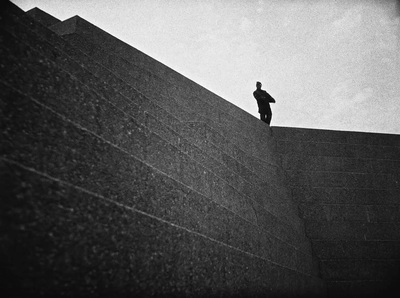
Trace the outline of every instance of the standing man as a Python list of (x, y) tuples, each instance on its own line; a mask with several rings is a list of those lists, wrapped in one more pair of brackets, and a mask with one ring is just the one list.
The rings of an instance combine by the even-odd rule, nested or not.
[(262, 84), (259, 82), (256, 83), (256, 88), (257, 88), (253, 93), (253, 95), (257, 101), (259, 109), (260, 117), (261, 120), (265, 122), (269, 125), (271, 121), (272, 117), (272, 113), (271, 108), (269, 103), (275, 103), (275, 99), (264, 90), (261, 89)]

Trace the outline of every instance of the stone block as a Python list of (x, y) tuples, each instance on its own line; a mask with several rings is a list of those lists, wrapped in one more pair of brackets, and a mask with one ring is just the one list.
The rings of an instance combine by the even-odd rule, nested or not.
[(393, 222), (389, 223), (369, 223), (368, 226), (368, 232), (365, 237), (366, 237), (366, 240), (387, 240), (396, 241), (400, 240), (400, 229), (397, 223), (391, 223)]
[(295, 170), (297, 171), (286, 171), (287, 176), (287, 180), (290, 187), (300, 187), (306, 185), (311, 185), (310, 183), (311, 179), (310, 172)]
[(343, 161), (341, 157), (327, 156), (329, 157), (323, 156), (319, 157), (312, 157), (308, 158), (309, 160), (308, 166), (309, 170), (314, 171), (340, 172), (343, 171)]
[(399, 173), (400, 171), (400, 162), (395, 160), (391, 160), (375, 159), (376, 160), (371, 160), (371, 165), (374, 173)]
[(315, 270), (315, 269), (313, 266), (313, 261), (312, 259), (313, 257), (311, 253), (305, 253), (299, 250), (296, 251), (297, 256), (296, 261), (297, 267), (300, 272), (304, 272), (308, 273), (312, 275), (317, 275), (319, 274), (319, 270)]
[(246, 178), (249, 181), (251, 181), (256, 184), (262, 181), (262, 178), (261, 178), (254, 173), (249, 169), (238, 162), (233, 158), (227, 154), (223, 153), (222, 155), (222, 159), (225, 165), (230, 169), (237, 173), (241, 176)]
[(282, 140), (294, 140), (298, 141), (302, 140), (306, 140), (306, 138), (305, 137), (308, 131), (306, 130), (299, 130), (295, 128), (291, 129), (281, 128), (283, 127), (275, 127), (277, 126), (273, 127), (274, 133), (276, 137)]
[(222, 153), (229, 154), (227, 155), (233, 156), (235, 150), (241, 150), (233, 144), (221, 134), (217, 131), (204, 122), (184, 122), (182, 125), (182, 135), (196, 144), (200, 147), (208, 151), (216, 158), (222, 162)]
[(350, 144), (354, 144), (367, 145), (372, 144), (371, 134), (367, 133), (355, 132), (343, 132), (343, 135), (344, 133), (346, 139), (346, 143)]
[(362, 147), (362, 145), (354, 144), (343, 144), (341, 147), (341, 156), (345, 158), (357, 158), (362, 157), (364, 158), (368, 156), (360, 156), (360, 147)]
[(310, 159), (312, 158), (307, 157), (303, 159), (298, 156), (290, 155), (285, 155), (287, 154), (283, 155), (282, 154), (281, 161), (283, 169), (288, 170), (295, 170), (301, 168), (305, 170), (309, 170), (309, 167), (308, 167)]
[(337, 157), (341, 157), (346, 154), (344, 152), (345, 145), (341, 143), (337, 143), (319, 142), (315, 142), (315, 146), (312, 151), (310, 155), (320, 156)]
[(322, 222), (306, 221), (305, 226), (307, 236), (311, 239), (324, 240), (351, 241), (370, 241), (374, 240), (379, 241), (396, 241), (400, 240), (400, 233), (397, 224), (393, 223), (374, 223), (352, 222), (343, 222), (339, 223), (335, 222)]
[(379, 137), (378, 135), (374, 135), (370, 137), (373, 138), (375, 142), (375, 144), (383, 146), (391, 146), (400, 147), (400, 138), (398, 135), (390, 134), (379, 134)]
[(400, 259), (400, 241), (367, 241), (363, 240), (359, 241), (355, 241), (351, 240), (347, 241), (326, 241), (314, 240), (312, 244), (315, 255), (322, 260), (339, 259), (364, 259), (368, 260), (375, 259), (384, 259), (389, 260)]
[(320, 205), (299, 203), (299, 213), (300, 217), (306, 220), (311, 221), (346, 222), (344, 221), (369, 222), (370, 220), (370, 213), (365, 205), (326, 205), (322, 204)]
[(325, 260), (321, 261), (321, 275), (328, 280), (386, 280), (391, 281), (398, 280), (399, 276), (399, 270), (400, 260), (382, 260), (348, 259), (333, 259), (331, 260)]
[(370, 222), (379, 223), (383, 222), (392, 223), (390, 222), (396, 223), (400, 222), (400, 205), (390, 205), (386, 204), (384, 205), (372, 205), (366, 206), (367, 211), (368, 213), (368, 217)]
[(329, 294), (329, 297), (336, 298), (346, 298), (361, 297), (372, 298), (381, 296), (388, 297), (397, 297), (400, 292), (399, 287), (395, 283), (391, 281), (379, 280), (359, 280), (355, 281), (331, 281), (327, 282), (327, 290)]
[(346, 143), (345, 133), (338, 131), (325, 130), (309, 129), (300, 128), (278, 127), (273, 127), (274, 133), (278, 139), (287, 140), (291, 140), (309, 142), (318, 142), (341, 143)]
[[(309, 221), (305, 221), (305, 225), (306, 235), (312, 240), (343, 240), (341, 241), (350, 240), (365, 240), (368, 232), (368, 227), (366, 223), (348, 222), (323, 222)], [(375, 240), (385, 240), (381, 238)]]
[(399, 160), (400, 158), (400, 147), (390, 146), (383, 146), (378, 148), (380, 149), (379, 151), (378, 158), (384, 159), (395, 160)]
[(357, 151), (356, 157), (366, 159), (372, 159), (379, 158), (381, 148), (377, 146), (373, 145), (367, 145), (364, 144), (360, 145), (351, 145), (354, 146), (354, 150), (358, 150)]
[(373, 170), (372, 163), (371, 159), (361, 158), (343, 158), (342, 161), (342, 170), (346, 172), (361, 173), (371, 173)]
[(366, 184), (365, 175), (361, 174), (354, 173), (326, 172), (308, 172), (307, 176), (309, 177), (309, 181), (311, 187), (315, 187), (319, 188), (321, 187), (336, 188), (346, 188), (350, 189), (357, 188), (365, 188)]
[[(313, 187), (315, 188), (307, 187), (292, 187), (293, 198), (299, 203), (316, 204), (381, 204), (382, 200), (385, 201), (385, 198), (387, 198), (389, 202), (394, 200), (394, 196), (386, 195), (376, 190), (368, 189), (354, 189), (322, 187)], [(380, 197), (376, 196), (380, 193)]]
[(377, 189), (367, 188), (364, 197), (364, 203), (366, 204), (377, 205), (394, 204), (396, 205), (400, 203), (397, 198), (398, 198), (399, 192), (397, 189), (382, 189), (384, 188)]
[(377, 189), (397, 189), (399, 186), (399, 182), (398, 175), (396, 174), (368, 174), (366, 175), (365, 176), (365, 181), (366, 185), (368, 188)]
[(294, 142), (290, 142), (286, 140), (281, 140), (277, 139), (277, 149), (280, 155), (281, 154), (286, 154), (293, 151), (289, 149), (290, 144), (291, 145), (298, 144)]
[(348, 175), (341, 173), (319, 172), (308, 172), (307, 175), (309, 178), (309, 185), (312, 187), (345, 187), (348, 180), (346, 179)]

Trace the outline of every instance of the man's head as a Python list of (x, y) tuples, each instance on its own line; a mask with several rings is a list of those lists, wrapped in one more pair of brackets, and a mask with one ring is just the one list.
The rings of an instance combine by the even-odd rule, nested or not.
[(261, 89), (262, 84), (260, 83), (262, 82), (256, 82), (256, 85), (257, 89)]

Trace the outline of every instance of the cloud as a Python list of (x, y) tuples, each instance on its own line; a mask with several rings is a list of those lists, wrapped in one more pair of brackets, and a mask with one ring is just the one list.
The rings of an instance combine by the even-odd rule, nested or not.
[(362, 18), (361, 11), (360, 7), (357, 7), (349, 9), (345, 12), (344, 16), (334, 21), (333, 21), (332, 25), (334, 29), (334, 30), (343, 32), (344, 31), (346, 32), (351, 30), (360, 25), (361, 23)]
[(332, 91), (329, 97), (329, 101), (325, 107), (321, 118), (322, 122), (327, 122), (331, 121), (336, 118), (340, 115), (345, 116), (350, 119), (355, 119), (358, 117), (358, 113), (355, 113), (357, 106), (363, 103), (368, 101), (374, 94), (374, 89), (370, 87), (366, 87), (362, 89), (357, 90), (355, 86), (349, 81), (344, 81), (339, 83)]
[(368, 99), (372, 97), (373, 93), (374, 93), (373, 88), (369, 87), (367, 87), (360, 91), (354, 96), (353, 97), (350, 101), (351, 104), (356, 104), (361, 103), (368, 100)]
[(369, 87), (366, 87), (358, 91), (355, 86), (349, 81), (345, 81), (337, 84), (337, 85), (331, 92), (330, 97), (329, 95), (330, 101), (330, 105), (348, 108), (348, 107), (358, 103), (364, 102), (372, 96), (374, 92), (373, 88)]
[(242, 32), (246, 32), (250, 30), (252, 27), (252, 23), (248, 18), (244, 17), (242, 17), (240, 24), (240, 29)]
[(263, 6), (264, 8), (264, 4), (263, 0), (259, 0), (258, 2), (258, 6), (256, 10), (258, 14), (259, 12), (259, 14), (263, 13), (264, 9)]

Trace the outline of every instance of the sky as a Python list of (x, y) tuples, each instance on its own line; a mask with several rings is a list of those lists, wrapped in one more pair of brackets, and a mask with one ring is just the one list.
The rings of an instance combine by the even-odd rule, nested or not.
[(257, 80), (263, 83), (263, 88), (275, 98), (276, 104), (271, 104), (273, 113), (271, 125), (323, 129), (400, 134), (400, 4), (394, 0), (186, 0), (12, 0), (15, 4), (25, 11), (37, 7), (62, 20), (78, 15), (220, 96), (258, 118), (257, 104), (252, 94)]

